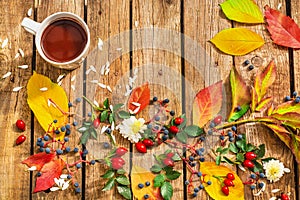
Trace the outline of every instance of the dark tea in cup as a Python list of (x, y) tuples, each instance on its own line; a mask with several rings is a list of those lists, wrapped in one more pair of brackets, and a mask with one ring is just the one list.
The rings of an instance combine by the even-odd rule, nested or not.
[(70, 61), (74, 59), (80, 55), (84, 49), (87, 43), (87, 34), (80, 24), (70, 19), (62, 19), (53, 22), (47, 26), (43, 32), (41, 39), (41, 46), (44, 53), (47, 58), (53, 61), (58, 62), (66, 62)]

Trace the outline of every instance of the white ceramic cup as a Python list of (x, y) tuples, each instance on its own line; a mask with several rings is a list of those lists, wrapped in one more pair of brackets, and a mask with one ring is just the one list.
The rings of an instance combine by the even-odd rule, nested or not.
[[(83, 61), (87, 55), (90, 43), (90, 32), (87, 25), (82, 18), (79, 17), (79, 16), (69, 12), (58, 12), (51, 15), (46, 18), (40, 23), (37, 22), (29, 18), (24, 18), (21, 24), (27, 31), (35, 35), (35, 44), (38, 52), (43, 59), (54, 66), (61, 68), (68, 69), (73, 69), (80, 66), (80, 65)], [(85, 31), (86, 37), (86, 43), (83, 49), (79, 55), (77, 57), (67, 61), (63, 62), (56, 61), (46, 56), (42, 46), (41, 41), (43, 34), (46, 28), (51, 24), (60, 20), (70, 20), (78, 24)]]

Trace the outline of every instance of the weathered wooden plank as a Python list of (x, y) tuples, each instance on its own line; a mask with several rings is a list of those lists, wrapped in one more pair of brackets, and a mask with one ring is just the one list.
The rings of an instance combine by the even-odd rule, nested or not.
[[(32, 36), (24, 33), (20, 25), (23, 18), (26, 17), (27, 10), (33, 6), (33, 2), (7, 1), (1, 1), (0, 4), (1, 9), (0, 18), (0, 40), (1, 38), (0, 47), (0, 97), (2, 102), (0, 106), (0, 125), (2, 132), (0, 142), (1, 147), (0, 154), (0, 158), (2, 165), (0, 172), (0, 196), (4, 199), (11, 199), (15, 198), (22, 199), (30, 199), (30, 173), (26, 171), (26, 167), (20, 164), (20, 162), (30, 155), (30, 146), (31, 120), (30, 110), (26, 101), (26, 89), (24, 88), (31, 74)], [(26, 126), (26, 130), (22, 133), (15, 126), (15, 122), (19, 119), (25, 120)], [(22, 145), (16, 146), (15, 143), (17, 137), (22, 134), (26, 135), (27, 139)], [(15, 58), (19, 48), (24, 51), (24, 57), (20, 56)], [(24, 86), (19, 92), (13, 92), (13, 87)], [(12, 72), (10, 76), (2, 80), (2, 76), (8, 72)], [(26, 65), (30, 67), (27, 69), (21, 69), (16, 66), (21, 65)], [(6, 38), (8, 42), (6, 46), (5, 43)]]
[[(49, 77), (53, 82), (56, 82), (59, 75), (65, 74), (65, 78), (62, 79), (62, 86), (66, 92), (70, 102), (74, 103), (75, 97), (81, 97), (83, 92), (83, 66), (77, 69), (72, 71), (64, 70), (56, 68), (45, 62), (37, 53), (36, 58), (36, 72)], [(76, 1), (68, 0), (64, 0), (46, 1), (36, 0), (37, 20), (39, 23), (43, 20), (48, 16), (56, 12), (66, 11), (74, 13), (84, 18), (84, 0)], [(72, 182), (69, 190), (61, 192), (62, 191), (47, 193), (43, 193), (33, 194), (33, 198), (38, 199), (60, 199), (64, 198), (71, 199), (80, 199), (82, 195), (80, 194), (75, 194), (74, 188)], [(74, 128), (73, 127), (70, 137), (69, 145), (72, 149), (77, 146), (79, 137)], [(41, 136), (42, 129), (35, 119), (35, 137), (34, 141)], [(82, 188), (82, 182), (81, 178), (82, 174), (80, 169), (79, 172), (74, 176), (72, 181), (78, 182)], [(71, 107), (69, 112), (76, 112), (77, 116), (82, 116), (82, 110), (79, 106), (75, 107)], [(78, 153), (73, 156), (68, 154), (67, 162), (71, 163), (80, 158)], [(78, 121), (78, 117), (70, 118), (70, 124), (74, 120)], [(32, 179), (35, 180), (35, 175)], [(36, 148), (34, 145), (36, 153)], [(35, 186), (35, 183), (32, 184)], [(63, 173), (67, 173), (66, 171)]]
[[(220, 10), (219, 4), (224, 1), (218, 0), (220, 1), (207, 0), (205, 1), (198, 0), (189, 1), (184, 3), (184, 33), (185, 37), (184, 46), (185, 72), (185, 108), (188, 118), (192, 123), (192, 107), (194, 98), (197, 92), (204, 88), (209, 86), (221, 80), (226, 84), (225, 91), (223, 94), (223, 98), (224, 104), (222, 110), (224, 110), (222, 116), (225, 120), (230, 108), (229, 102), (231, 97), (227, 79), (232, 65), (233, 60), (231, 56), (220, 53), (209, 41), (216, 34), (223, 29), (231, 27), (231, 23), (226, 19), (224, 15)], [(211, 156), (212, 155), (211, 149), (219, 145), (219, 136), (214, 134), (213, 136), (208, 136), (206, 140), (203, 144), (205, 151), (204, 157), (206, 161), (215, 161), (215, 158)], [(199, 191), (197, 199), (209, 199), (208, 195), (204, 192)], [(193, 184), (194, 187), (198, 187), (200, 183), (198, 179), (194, 178), (195, 182)], [(188, 198), (192, 200), (193, 187), (192, 190), (188, 191)], [(190, 178), (190, 172), (187, 170), (187, 178)], [(194, 139), (192, 143), (197, 142)], [(196, 147), (200, 148), (201, 146)]]
[[(300, 92), (300, 54), (299, 50), (293, 50), (293, 66), (294, 77), (291, 77), (291, 80), (293, 80), (295, 91)], [(300, 23), (300, 12), (299, 10), (300, 2), (296, 0), (291, 0), (289, 6), (290, 6), (291, 16), (299, 26)], [(297, 182), (296, 181), (296, 186), (295, 190), (298, 191), (298, 196), (294, 198), (299, 200), (300, 196), (300, 189), (299, 185), (300, 179), (299, 175), (300, 173), (300, 165), (298, 164), (296, 169), (294, 170), (298, 170), (294, 173), (299, 176), (296, 178)]]
[[(260, 25), (248, 26), (244, 24), (234, 23), (234, 27), (245, 27), (254, 31), (263, 37), (266, 42), (264, 46), (244, 56), (239, 57), (235, 57), (235, 61), (236, 67), (240, 72), (245, 80), (251, 85), (255, 76), (258, 72), (263, 70), (273, 58), (277, 68), (276, 79), (266, 95), (274, 96), (275, 106), (282, 102), (284, 96), (290, 94), (289, 65), (288, 49), (272, 44), (269, 33), (267, 31), (265, 24)], [(265, 144), (266, 146), (266, 156), (270, 156), (279, 159), (287, 167), (291, 169), (291, 173), (284, 175), (278, 182), (271, 184), (267, 183), (266, 192), (257, 197), (252, 197), (255, 199), (268, 199), (275, 195), (269, 192), (271, 190), (275, 188), (280, 188), (282, 192), (291, 193), (290, 199), (296, 199), (295, 195), (294, 168), (294, 162), (292, 154), (288, 148), (268, 129), (257, 124), (255, 125), (246, 125), (240, 130), (245, 131), (248, 141), (256, 145)], [(260, 0), (256, 2), (262, 12), (265, 5), (269, 4), (270, 7), (276, 9), (281, 5), (280, 11), (285, 13), (286, 6), (285, 1), (277, 0), (279, 1), (272, 1)], [(255, 67), (255, 70), (249, 70), (241, 64), (246, 60), (250, 60)], [(249, 187), (245, 187), (245, 197), (251, 197), (252, 193)], [(249, 176), (241, 172), (240, 174), (243, 179)], [(282, 148), (278, 148), (279, 145)], [(257, 190), (253, 191), (257, 193)]]
[[(125, 85), (128, 80), (130, 67), (129, 62), (129, 26), (130, 2), (127, 0), (120, 0), (104, 1), (98, 0), (96, 1), (88, 1), (87, 8), (87, 17), (88, 25), (91, 31), (91, 44), (90, 53), (87, 60), (87, 71), (89, 71), (86, 76), (86, 97), (92, 101), (96, 100), (101, 106), (104, 100), (108, 97), (111, 104), (122, 103), (126, 103), (124, 99)], [(97, 164), (93, 167), (88, 167), (86, 174), (86, 199), (123, 199), (116, 191), (117, 190), (101, 192), (107, 180), (100, 177), (107, 169), (106, 165), (102, 164)], [(103, 144), (105, 142), (109, 142), (109, 138), (103, 134), (100, 135), (100, 131), (102, 127), (98, 127), (98, 140), (90, 140), (87, 145), (90, 153), (89, 157), (92, 158), (102, 159), (107, 156), (111, 148), (105, 149)], [(128, 141), (121, 137), (117, 132), (112, 133), (116, 136), (117, 146), (123, 146), (129, 149), (129, 145)], [(129, 171), (130, 160), (129, 157), (129, 152), (123, 157), (126, 162), (125, 168), (128, 173)], [(112, 90), (111, 93), (107, 88), (103, 88), (92, 82), (91, 81), (96, 80), (101, 84), (109, 86)], [(98, 49), (98, 37), (103, 41), (103, 46)], [(90, 66), (94, 66), (97, 72), (90, 71)], [(106, 66), (110, 68), (109, 72), (106, 70), (100, 70)], [(90, 112), (90, 107), (88, 104), (85, 109)]]
[[(151, 93), (151, 97), (156, 96), (162, 100), (166, 98), (170, 98), (170, 103), (168, 109), (173, 110), (179, 115), (181, 112), (182, 94), (181, 75), (181, 53), (180, 30), (180, 1), (176, 0), (172, 1), (160, 1), (156, 0), (146, 1), (134, 0), (132, 3), (132, 22), (133, 26), (132, 39), (133, 44), (132, 67), (138, 70), (137, 76), (136, 87), (148, 81), (150, 86)], [(149, 149), (147, 153), (142, 155), (134, 149), (133, 160), (133, 165), (137, 165), (145, 168), (149, 170), (152, 165), (156, 163), (152, 154), (160, 154), (169, 148), (164, 144), (152, 150)], [(173, 199), (183, 199), (184, 195), (183, 186), (183, 174), (180, 178), (172, 182), (174, 189)], [(152, 107), (143, 113), (143, 117), (147, 117), (147, 112), (150, 118), (155, 112), (154, 108)], [(175, 169), (182, 171), (182, 164), (177, 164)], [(164, 113), (168, 120), (170, 118), (168, 113)]]

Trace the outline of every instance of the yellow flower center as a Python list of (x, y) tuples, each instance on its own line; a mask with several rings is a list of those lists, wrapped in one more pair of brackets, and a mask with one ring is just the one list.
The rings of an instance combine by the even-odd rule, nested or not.
[(135, 135), (136, 134), (140, 131), (142, 124), (141, 122), (137, 120), (137, 121), (134, 122), (131, 126), (132, 131)]
[(269, 173), (274, 176), (275, 175), (279, 173), (279, 169), (275, 167), (271, 167), (269, 170)]

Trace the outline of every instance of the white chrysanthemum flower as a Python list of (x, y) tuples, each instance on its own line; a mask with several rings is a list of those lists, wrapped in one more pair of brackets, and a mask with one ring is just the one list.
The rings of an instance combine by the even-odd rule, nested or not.
[(56, 182), (57, 187), (54, 187), (50, 188), (51, 191), (64, 190), (68, 188), (69, 186), (69, 181), (65, 181), (65, 179), (63, 178), (58, 178), (60, 179), (54, 178), (55, 184)]
[(143, 133), (147, 128), (148, 127), (144, 124), (145, 122), (146, 121), (142, 118), (136, 119), (136, 117), (135, 116), (131, 116), (130, 118), (122, 120), (124, 121), (116, 127), (120, 132), (121, 135), (125, 138), (126, 138), (133, 143), (137, 143), (141, 137), (140, 133)]
[(271, 183), (273, 182), (277, 182), (284, 174), (285, 173), (289, 173), (290, 171), (289, 169), (284, 167), (283, 163), (278, 160), (275, 160), (273, 159), (269, 161), (264, 163), (263, 165), (264, 171), (265, 169), (265, 174), (267, 178)]

